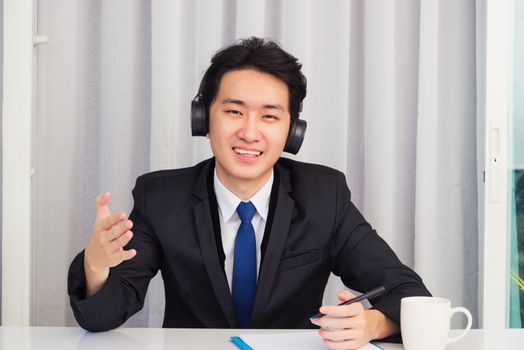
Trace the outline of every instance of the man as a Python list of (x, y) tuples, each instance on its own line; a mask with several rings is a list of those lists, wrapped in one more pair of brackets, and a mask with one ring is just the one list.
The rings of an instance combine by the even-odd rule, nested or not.
[[(335, 349), (355, 348), (371, 340), (389, 337), (399, 333), (400, 299), (406, 295), (430, 295), (415, 272), (404, 266), (353, 205), (343, 174), (330, 168), (280, 158), (283, 150), (297, 153), (304, 135), (306, 123), (298, 118), (306, 90), (306, 81), (297, 60), (271, 41), (252, 38), (218, 51), (204, 76), (197, 96), (193, 102), (192, 119), (193, 134), (208, 136), (214, 157), (190, 168), (155, 172), (139, 177), (133, 191), (134, 207), (128, 219), (124, 213), (111, 213), (109, 207), (110, 193), (97, 197), (97, 212), (91, 240), (70, 266), (68, 289), (75, 317), (81, 326), (94, 332), (118, 327), (142, 307), (149, 281), (160, 269), (164, 280), (166, 301), (164, 327), (302, 328), (321, 327), (319, 333), (328, 347)], [(386, 294), (373, 300), (373, 308), (366, 311), (360, 303), (340, 306), (320, 306), (325, 286), (332, 271), (349, 287), (362, 292), (381, 286), (386, 288)], [(342, 302), (354, 297), (349, 291), (343, 291), (337, 296)], [(312, 321), (308, 318), (319, 311), (328, 315)]]

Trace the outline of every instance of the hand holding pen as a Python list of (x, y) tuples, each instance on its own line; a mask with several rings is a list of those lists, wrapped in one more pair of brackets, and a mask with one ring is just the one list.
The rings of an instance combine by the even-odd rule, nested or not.
[(374, 330), (377, 324), (385, 316), (377, 310), (365, 310), (363, 306), (359, 301), (376, 297), (384, 293), (386, 288), (380, 287), (356, 297), (347, 290), (338, 294), (338, 298), (343, 302), (339, 305), (323, 306), (320, 309), (320, 313), (310, 317), (311, 322), (320, 327), (319, 334), (323, 339), (326, 346), (331, 349), (350, 349), (357, 348), (369, 342), (370, 340), (379, 338)]
[[(376, 288), (358, 296), (350, 299), (339, 304), (337, 305), (339, 306), (344, 305), (348, 305), (356, 302), (360, 302), (367, 299), (367, 300), (372, 299), (381, 295), (385, 293), (385, 287), (381, 286), (381, 287)], [(326, 315), (320, 312), (310, 317), (310, 321), (324, 316)]]

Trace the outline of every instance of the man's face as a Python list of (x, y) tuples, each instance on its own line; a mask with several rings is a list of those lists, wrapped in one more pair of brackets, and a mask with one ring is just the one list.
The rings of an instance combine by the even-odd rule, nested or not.
[(244, 195), (250, 196), (266, 183), (271, 173), (272, 168), (282, 153), (287, 137), (290, 124), (288, 89), (285, 82), (269, 74), (249, 69), (231, 71), (223, 75), (216, 97), (210, 107), (210, 119), (209, 136), (211, 147), (216, 159), (216, 166), (217, 174), (224, 185), (240, 197)]

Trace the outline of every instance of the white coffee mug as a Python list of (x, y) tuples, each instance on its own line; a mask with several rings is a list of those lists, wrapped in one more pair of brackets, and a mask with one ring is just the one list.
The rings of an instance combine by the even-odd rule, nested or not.
[[(435, 297), (406, 297), (401, 300), (401, 330), (404, 347), (405, 350), (444, 350), (447, 344), (458, 340), (464, 336), (470, 329), (472, 324), (472, 317), (470, 312), (464, 307), (459, 307), (451, 308), (451, 302), (447, 299)], [(464, 313), (468, 320), (466, 328), (457, 337), (449, 338), (450, 322), (453, 315), (459, 312)]]

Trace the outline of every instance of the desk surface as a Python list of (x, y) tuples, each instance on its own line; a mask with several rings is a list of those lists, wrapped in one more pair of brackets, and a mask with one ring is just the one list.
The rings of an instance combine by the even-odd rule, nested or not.
[[(182, 349), (237, 349), (229, 340), (230, 336), (245, 333), (263, 333), (282, 332), (287, 330), (246, 330), (224, 329), (172, 329), (124, 328), (102, 333), (89, 333), (79, 328), (67, 327), (0, 327), (0, 349), (40, 350), (61, 349), (95, 350), (100, 349), (151, 350), (167, 349), (171, 350)], [(503, 330), (472, 330), (462, 339), (448, 346), (447, 350), (488, 350), (524, 349), (524, 329), (507, 329)], [(399, 344), (380, 344), (386, 350), (401, 350), (404, 348)]]

